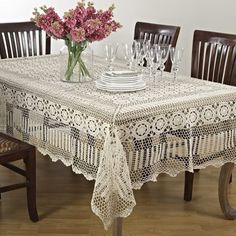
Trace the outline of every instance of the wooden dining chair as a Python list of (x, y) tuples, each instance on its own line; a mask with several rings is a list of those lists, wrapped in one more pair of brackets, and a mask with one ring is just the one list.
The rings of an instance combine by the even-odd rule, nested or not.
[(51, 50), (51, 37), (46, 36), (42, 30), (36, 26), (34, 22), (17, 22), (15, 23), (0, 23), (0, 58), (2, 59), (9, 58), (22, 57), (42, 55), (46, 54), (50, 54)]
[[(170, 45), (173, 47), (177, 46), (176, 45), (180, 30), (180, 26), (165, 25), (149, 23), (145, 22), (137, 22), (135, 26), (134, 35), (134, 40), (142, 39), (146, 40), (150, 40), (151, 44), (159, 44)], [(171, 62), (169, 57), (165, 65), (165, 71), (171, 72)]]
[[(29, 216), (32, 221), (38, 221), (38, 216), (36, 206), (36, 180), (35, 151), (35, 147), (2, 133), (0, 133), (0, 165), (1, 165), (25, 177), (26, 181), (22, 183), (14, 184), (6, 186), (0, 186), (0, 198), (2, 193), (16, 189), (26, 187), (27, 191), (27, 200)], [(51, 50), (51, 38), (44, 35), (41, 29), (36, 26), (34, 22), (19, 22), (15, 23), (0, 23), (0, 59), (32, 56), (50, 54)], [(18, 160), (22, 160), (25, 164), (25, 169), (22, 169), (11, 163)]]
[[(33, 146), (13, 138), (6, 135), (0, 132), (0, 165), (1, 165), (25, 177), (25, 181), (20, 183), (4, 186), (0, 186), (0, 197), (1, 199), (1, 194), (9, 191), (17, 189), (26, 187), (27, 191), (27, 199), (28, 211), (30, 219), (34, 222), (38, 221), (38, 216), (36, 206), (36, 176), (35, 151), (35, 147)], [(22, 160), (25, 164), (25, 169), (22, 169), (11, 163), (18, 160)]]
[[(236, 86), (236, 35), (214, 32), (199, 30), (194, 31), (192, 53), (191, 76), (195, 78), (206, 80), (214, 82)], [(189, 202), (192, 198), (192, 193), (194, 173), (185, 171), (185, 184), (184, 199)]]

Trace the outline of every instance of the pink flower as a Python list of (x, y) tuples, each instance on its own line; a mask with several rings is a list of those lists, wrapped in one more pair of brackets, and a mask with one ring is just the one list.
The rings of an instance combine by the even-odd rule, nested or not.
[(88, 6), (86, 10), (86, 13), (87, 17), (86, 15), (87, 19), (89, 19), (94, 18), (96, 11), (96, 9), (92, 6)]
[(111, 10), (103, 11), (100, 10), (97, 15), (97, 19), (98, 17), (102, 22), (106, 23), (104, 22), (107, 22), (111, 20), (113, 16), (113, 12)]
[(70, 36), (71, 34), (72, 41), (79, 42), (81, 42), (85, 40), (85, 31), (84, 29), (80, 27), (81, 28), (75, 28), (70, 31)]
[(82, 6), (77, 6), (74, 11), (74, 16), (77, 21), (78, 26), (79, 25), (83, 24), (83, 23), (85, 20), (87, 14), (86, 13), (86, 9)]
[(66, 27), (70, 28), (70, 29), (75, 27), (77, 23), (77, 22), (74, 16), (74, 10), (72, 9), (70, 10), (68, 11), (70, 12), (66, 12), (63, 17), (64, 21)]
[(49, 36), (52, 36), (56, 38), (62, 38), (65, 36), (64, 25), (64, 24), (59, 16), (52, 7), (49, 8), (43, 7), (40, 8), (44, 11), (44, 14), (39, 14), (39, 13), (36, 9), (35, 12), (34, 11), (36, 25), (46, 31)]
[(87, 37), (88, 35), (88, 37), (94, 33), (95, 31), (99, 30), (100, 27), (102, 23), (101, 22), (99, 19), (90, 19), (86, 21), (83, 26), (85, 30), (86, 34)]
[(56, 21), (52, 23), (51, 26), (50, 30), (53, 36), (57, 38), (63, 38), (63, 37), (65, 34), (64, 26), (62, 22), (60, 21)]

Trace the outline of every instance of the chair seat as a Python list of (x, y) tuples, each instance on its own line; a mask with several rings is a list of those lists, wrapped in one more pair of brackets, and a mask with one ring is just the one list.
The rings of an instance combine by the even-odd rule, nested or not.
[(14, 150), (18, 150), (19, 148), (19, 144), (5, 138), (0, 136), (0, 154), (1, 154), (14, 151)]
[[(0, 133), (0, 165), (5, 167), (14, 172), (25, 177), (25, 181), (20, 183), (4, 186), (0, 186), (0, 200), (1, 198), (1, 194), (9, 191), (21, 188), (27, 188), (27, 198), (28, 210), (30, 218), (33, 222), (38, 221), (38, 215), (36, 205), (36, 174), (35, 151), (35, 147), (31, 145), (21, 141), (2, 133)], [(24, 169), (15, 165), (11, 162), (22, 160), (26, 167)]]

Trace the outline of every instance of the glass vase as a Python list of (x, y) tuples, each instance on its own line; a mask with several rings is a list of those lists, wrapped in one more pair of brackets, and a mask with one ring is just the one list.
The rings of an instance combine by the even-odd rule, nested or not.
[(92, 80), (93, 68), (93, 54), (92, 50), (88, 44), (87, 41), (81, 42), (72, 42), (71, 40), (67, 40), (64, 47), (60, 50), (60, 61), (61, 79), (62, 81), (67, 82), (77, 83), (84, 82)]

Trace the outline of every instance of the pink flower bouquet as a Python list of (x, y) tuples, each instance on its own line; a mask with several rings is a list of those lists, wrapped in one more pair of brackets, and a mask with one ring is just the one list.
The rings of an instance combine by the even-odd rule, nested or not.
[(35, 7), (32, 20), (36, 23), (36, 25), (46, 31), (47, 35), (52, 37), (56, 39), (61, 39), (65, 40), (65, 43), (68, 48), (68, 64), (67, 69), (65, 75), (65, 80), (70, 80), (74, 69), (77, 64), (79, 64), (80, 76), (84, 77), (86, 76), (90, 76), (89, 72), (81, 58), (82, 52), (86, 49), (88, 42), (98, 41), (103, 39), (109, 36), (113, 32), (122, 26), (113, 19), (113, 15), (114, 5), (113, 5), (106, 10), (96, 10), (93, 3), (89, 2), (86, 5), (84, 0), (80, 0), (74, 9), (71, 9), (67, 12), (65, 12), (62, 18), (56, 13), (53, 7), (49, 7), (44, 6), (40, 7), (41, 13)]

